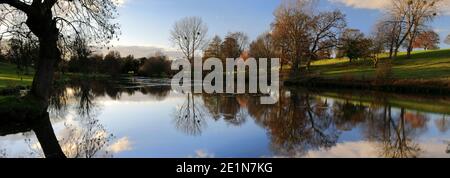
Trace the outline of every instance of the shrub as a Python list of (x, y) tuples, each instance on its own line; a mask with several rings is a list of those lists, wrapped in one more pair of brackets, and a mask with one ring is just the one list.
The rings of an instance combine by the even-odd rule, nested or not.
[(392, 79), (393, 72), (392, 71), (392, 65), (389, 60), (384, 62), (380, 63), (376, 69), (375, 76), (376, 80), (379, 82), (385, 82), (390, 80), (391, 79)]
[(156, 57), (151, 57), (143, 61), (144, 62), (142, 66), (139, 68), (139, 72), (137, 73), (141, 76), (153, 77), (151, 76), (163, 77), (169, 75), (171, 75), (171, 62), (164, 56), (158, 56)]

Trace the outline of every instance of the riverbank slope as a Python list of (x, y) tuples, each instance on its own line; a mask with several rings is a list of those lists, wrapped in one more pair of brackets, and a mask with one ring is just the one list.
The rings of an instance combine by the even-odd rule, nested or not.
[(411, 59), (407, 59), (405, 53), (400, 53), (398, 59), (389, 59), (382, 56), (378, 65), (376, 68), (371, 60), (358, 60), (350, 63), (348, 59), (333, 59), (317, 61), (312, 65), (310, 74), (297, 77), (286, 81), (286, 84), (292, 86), (345, 88), (354, 89), (375, 90), (405, 92), (419, 92), (442, 93), (450, 93), (450, 48), (443, 50), (421, 51), (414, 52)]

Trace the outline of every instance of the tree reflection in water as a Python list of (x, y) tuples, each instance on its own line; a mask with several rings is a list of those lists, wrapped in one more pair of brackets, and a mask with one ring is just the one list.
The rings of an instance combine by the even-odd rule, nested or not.
[(206, 95), (202, 95), (203, 102), (205, 106), (214, 117), (216, 121), (223, 119), (225, 122), (234, 126), (239, 126), (243, 124), (246, 120), (248, 116), (248, 113), (245, 106), (247, 105), (248, 98), (244, 95), (218, 94), (212, 95), (208, 95), (204, 94)]
[(424, 119), (416, 116), (412, 116), (407, 123), (407, 117), (405, 117), (406, 113), (405, 109), (401, 109), (400, 114), (396, 119), (392, 115), (392, 110), (389, 105), (384, 113), (388, 115), (383, 114), (383, 118), (379, 132), (381, 134), (378, 141), (380, 149), (380, 156), (388, 158), (412, 158), (420, 156), (421, 149), (419, 145), (414, 142), (414, 137), (419, 131), (425, 127), (425, 124), (414, 126), (412, 118), (413, 119), (425, 120)]
[[(23, 114), (18, 114), (13, 112), (3, 113), (1, 114), (6, 118), (1, 120), (0, 127), (0, 136), (4, 136), (9, 135), (21, 133), (27, 133), (33, 131), (35, 134), (40, 146), (41, 150), (41, 154), (48, 158), (66, 158), (59, 144), (55, 134), (49, 118), (49, 114), (46, 112), (39, 116), (33, 116), (34, 114), (29, 110), (22, 110)], [(2, 151), (2, 155), (7, 156), (6, 150)]]
[[(62, 121), (64, 126), (63, 130), (59, 134), (60, 138), (58, 146), (64, 153), (64, 155), (70, 158), (83, 158), (106, 157), (113, 157), (113, 153), (108, 148), (114, 138), (104, 127), (97, 118), (102, 107), (96, 102), (96, 98), (108, 95), (107, 96), (113, 99), (120, 99), (123, 92), (132, 95), (136, 91), (140, 91), (148, 93), (157, 93), (157, 97), (163, 99), (167, 94), (169, 89), (155, 87), (135, 88), (119, 88), (112, 84), (99, 81), (74, 81), (68, 85), (55, 88), (53, 96), (50, 101), (50, 104), (48, 109), (54, 122)], [(49, 148), (42, 143), (46, 140), (39, 139), (40, 147), (37, 143), (33, 143), (31, 139), (26, 139), (27, 143), (32, 151), (28, 154), (34, 157), (50, 157), (46, 154), (42, 154)], [(68, 113), (69, 107), (73, 107), (76, 113)], [(55, 136), (54, 142), (58, 144)], [(67, 117), (70, 115), (74, 117)], [(39, 138), (38, 133), (36, 134)], [(52, 129), (52, 134), (54, 134)]]
[(81, 81), (79, 87), (74, 89), (74, 96), (78, 102), (76, 106), (76, 109), (78, 113), (78, 116), (86, 120), (89, 120), (96, 117), (93, 114), (97, 113), (96, 110), (98, 107), (95, 102), (96, 97), (92, 91), (91, 83), (86, 81)]
[(7, 156), (6, 149), (0, 149), (0, 158), (7, 158)]
[[(96, 94), (103, 95), (103, 93), (94, 93), (92, 88), (98, 88), (98, 86), (93, 87), (91, 82), (84, 81), (75, 85), (72, 84), (71, 88), (56, 89), (50, 103), (49, 112), (55, 112), (54, 115), (64, 119), (64, 128), (60, 135), (59, 143), (66, 156), (70, 158), (82, 158), (105, 157), (113, 157), (105, 149), (113, 137), (100, 123), (96, 117), (100, 109), (95, 100)], [(66, 111), (69, 104), (69, 99), (75, 102), (74, 107), (77, 113), (73, 113), (74, 118), (67, 120), (68, 112), (60, 112), (62, 111)], [(28, 139), (30, 147), (33, 149), (32, 153), (36, 156), (42, 156), (39, 147), (35, 147), (33, 143)]]
[[(326, 151), (336, 146), (342, 133), (355, 130), (355, 128), (361, 128), (361, 135), (365, 136), (368, 141), (375, 143), (380, 157), (399, 158), (419, 157), (422, 152), (419, 144), (415, 142), (417, 136), (426, 132), (429, 119), (419, 113), (412, 113), (403, 108), (393, 109), (386, 96), (375, 96), (373, 100), (362, 102), (354, 102), (352, 93), (339, 96), (335, 99), (331, 99), (299, 90), (282, 90), (279, 102), (273, 105), (259, 105), (259, 98), (251, 95), (245, 95), (231, 96), (223, 94), (207, 95), (202, 95), (203, 102), (195, 102), (190, 94), (186, 103), (178, 109), (176, 127), (191, 135), (199, 135), (206, 124), (205, 117), (209, 115), (214, 121), (224, 120), (233, 125), (238, 126), (245, 122), (245, 118), (252, 117), (258, 125), (266, 129), (274, 154), (278, 156), (295, 157), (305, 157), (312, 151)], [(436, 122), (442, 132), (446, 132), (449, 125), (445, 118)]]
[[(164, 86), (126, 87), (118, 87), (118, 84), (102, 81), (95, 81), (79, 80), (73, 79), (70, 83), (56, 87), (53, 91), (53, 95), (49, 101), (48, 113), (41, 117), (37, 118), (29, 118), (31, 110), (27, 110), (19, 112), (12, 112), (0, 110), (0, 113), (8, 119), (0, 121), (0, 136), (3, 136), (20, 133), (24, 133), (27, 145), (30, 149), (29, 153), (18, 156), (23, 157), (37, 157), (64, 158), (62, 157), (77, 158), (112, 157), (115, 150), (110, 150), (109, 147), (114, 138), (112, 134), (107, 131), (97, 118), (102, 108), (95, 99), (106, 96), (112, 99), (120, 99), (123, 93), (132, 95), (137, 91), (150, 96), (158, 100), (163, 100), (170, 94), (170, 86)], [(51, 122), (56, 123), (62, 122), (64, 128), (58, 132), (59, 140), (57, 139)], [(8, 157), (8, 150), (0, 148), (0, 157)], [(34, 131), (38, 141), (34, 141), (32, 134), (27, 134)], [(73, 108), (75, 112), (69, 112)]]
[[(328, 112), (326, 112), (327, 103), (312, 97), (293, 91), (295, 92), (282, 92), (282, 96), (278, 104), (265, 106), (267, 108), (261, 108), (259, 104), (255, 104), (259, 101), (253, 101), (249, 108), (250, 113), (261, 125), (267, 129), (270, 137), (273, 151), (279, 156), (298, 157), (303, 156), (309, 151), (321, 149), (328, 149), (335, 145), (338, 137), (339, 133), (336, 129)], [(266, 110), (263, 115), (258, 113), (261, 113), (260, 109)]]
[(182, 105), (178, 107), (176, 112), (175, 115), (175, 122), (176, 128), (185, 133), (189, 135), (197, 136), (201, 134), (202, 133), (202, 129), (206, 128), (206, 118), (208, 114), (206, 110), (203, 106), (199, 99), (189, 92), (186, 96), (186, 100)]
[[(91, 82), (81, 82), (78, 88), (74, 89), (74, 96), (77, 103), (75, 107), (77, 111), (77, 117), (74, 123), (66, 122), (65, 127), (64, 138), (61, 142), (63, 148), (68, 157), (79, 158), (108, 157), (112, 157), (105, 148), (113, 138), (113, 135), (109, 133), (99, 121), (97, 117), (100, 107), (95, 100), (96, 96), (92, 89)], [(113, 94), (113, 96), (117, 96), (117, 94)]]
[(438, 129), (441, 133), (445, 133), (449, 131), (450, 127), (450, 119), (445, 115), (440, 119), (435, 121), (435, 124)]
[[(430, 119), (425, 115), (413, 112), (401, 107), (393, 107), (389, 102), (389, 96), (371, 94), (371, 99), (356, 99), (361, 96), (351, 93), (330, 94), (331, 96), (320, 93), (309, 92), (298, 89), (282, 89), (279, 102), (273, 105), (261, 105), (258, 96), (248, 94), (238, 95), (219, 94), (203, 95), (186, 94), (183, 103), (176, 108), (174, 123), (176, 128), (187, 135), (200, 136), (206, 128), (209, 121), (216, 122), (224, 122), (234, 127), (238, 127), (252, 120), (259, 126), (265, 129), (270, 142), (270, 147), (275, 156), (292, 157), (304, 157), (315, 151), (328, 151), (339, 144), (339, 140), (344, 132), (354, 132), (374, 146), (379, 157), (397, 158), (414, 157), (420, 157), (423, 153), (421, 146), (417, 141), (420, 136), (427, 132)], [(123, 94), (133, 95), (138, 92), (151, 97), (155, 100), (161, 101), (170, 96), (171, 87), (155, 85), (127, 87), (118, 87), (114, 84), (92, 81), (80, 81), (54, 90), (54, 96), (51, 100), (47, 115), (33, 122), (17, 119), (13, 122), (2, 120), (0, 128), (0, 136), (17, 133), (35, 131), (39, 144), (29, 141), (29, 146), (35, 150), (31, 155), (43, 157), (77, 157), (81, 158), (104, 157), (113, 157), (113, 153), (109, 148), (114, 138), (99, 121), (97, 117), (102, 108), (97, 99), (103, 97), (107, 97), (114, 100), (122, 98)], [(444, 115), (441, 119), (437, 118), (433, 120), (438, 131), (445, 133), (449, 131), (450, 125), (448, 118)], [(53, 123), (63, 123), (64, 128), (59, 133), (59, 142), (56, 138), (49, 117)], [(8, 150), (0, 149), (0, 157), (7, 157)]]

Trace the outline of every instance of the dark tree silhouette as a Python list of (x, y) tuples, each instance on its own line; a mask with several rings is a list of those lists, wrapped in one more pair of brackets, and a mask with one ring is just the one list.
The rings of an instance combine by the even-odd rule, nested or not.
[(31, 33), (37, 37), (40, 46), (39, 57), (36, 73), (33, 82), (31, 94), (40, 100), (46, 105), (49, 98), (51, 89), (53, 82), (53, 78), (56, 67), (61, 61), (61, 53), (64, 47), (69, 46), (63, 44), (70, 41), (77, 37), (82, 36), (100, 43), (108, 41), (116, 36), (118, 25), (110, 21), (116, 17), (117, 5), (113, 0), (0, 0), (0, 24), (2, 27), (1, 36), (16, 34), (23, 34), (26, 36)]
[[(2, 119), (0, 125), (0, 136), (2, 136), (32, 131), (34, 132), (39, 142), (43, 152), (46, 158), (64, 158), (66, 157), (60, 146), (55, 134), (49, 118), (49, 114), (47, 112), (41, 115), (37, 115), (31, 118), (16, 116), (12, 113), (0, 113), (7, 119)], [(23, 111), (24, 115), (30, 116), (27, 111)]]

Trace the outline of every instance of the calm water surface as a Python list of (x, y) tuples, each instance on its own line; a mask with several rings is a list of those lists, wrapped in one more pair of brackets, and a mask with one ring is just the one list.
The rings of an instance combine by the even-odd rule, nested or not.
[[(87, 158), (96, 157), (228, 157), (450, 157), (450, 116), (450, 97), (426, 97), (351, 91), (325, 91), (282, 88), (280, 101), (274, 105), (259, 105), (259, 96), (251, 95), (189, 95), (173, 92), (167, 80), (135, 78), (127, 80), (129, 84), (122, 84), (82, 81), (57, 89), (49, 110), (51, 122), (60, 145), (67, 156)], [(44, 157), (34, 131), (16, 133), (0, 134), (0, 157)]]

